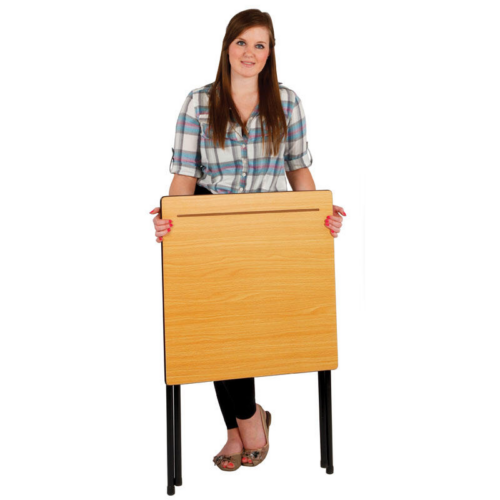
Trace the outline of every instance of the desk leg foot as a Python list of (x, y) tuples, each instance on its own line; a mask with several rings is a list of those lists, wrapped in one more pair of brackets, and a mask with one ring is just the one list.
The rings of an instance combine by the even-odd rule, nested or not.
[(175, 494), (175, 486), (171, 485), (173, 486), (168, 486), (167, 489), (167, 495), (171, 496)]

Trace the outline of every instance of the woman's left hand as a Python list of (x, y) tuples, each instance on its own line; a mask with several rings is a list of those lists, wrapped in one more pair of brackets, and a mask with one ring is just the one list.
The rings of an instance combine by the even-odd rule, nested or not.
[(342, 207), (333, 205), (333, 215), (329, 215), (325, 220), (325, 226), (330, 230), (331, 234), (334, 238), (337, 237), (341, 227), (343, 218), (340, 214), (346, 215)]

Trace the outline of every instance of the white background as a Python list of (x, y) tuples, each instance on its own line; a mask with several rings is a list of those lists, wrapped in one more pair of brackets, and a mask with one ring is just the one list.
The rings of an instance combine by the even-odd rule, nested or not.
[(496, 1), (410, 1), (262, 2), (220, 1), (9, 1), (0, 3), (1, 232), (0, 457), (0, 496), (6, 500), (40, 498), (63, 499), (161, 499), (166, 497), (165, 394), (163, 372), (161, 255), (149, 213), (167, 193), (172, 176), (168, 172), (176, 119), (188, 91), (214, 81), (225, 29), (233, 14), (251, 7), (269, 12), (274, 20), (279, 81), (296, 91), (304, 102), (316, 189), (330, 189), (347, 214), (339, 237), (334, 240), (336, 261), (339, 367), (333, 374), (334, 476), (320, 468), (316, 373), (257, 378), (257, 401), (273, 413), (269, 457), (260, 467), (225, 474), (211, 462), (226, 440), (226, 431), (211, 382), (182, 386), (183, 484), (175, 495), (187, 499), (231, 497), (345, 499), (500, 498), (499, 319), (498, 187), (500, 122), (499, 19)]

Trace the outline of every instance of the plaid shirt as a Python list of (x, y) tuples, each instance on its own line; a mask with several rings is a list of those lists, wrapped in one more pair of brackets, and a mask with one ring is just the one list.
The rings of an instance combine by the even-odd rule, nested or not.
[(262, 149), (262, 135), (260, 127), (259, 110), (258, 103), (247, 122), (248, 136), (242, 134), (242, 128), (236, 123), (228, 123), (225, 141), (225, 149), (216, 148), (207, 134), (209, 89), (211, 84), (190, 91), (184, 102), (177, 121), (173, 154), (169, 169), (171, 173), (196, 177), (198, 185), (206, 188), (214, 194), (287, 191), (286, 172), (312, 166), (312, 160), (306, 137), (306, 120), (301, 101), (294, 91), (280, 84), (281, 100), (288, 126), (288, 136), (281, 142), (278, 155), (265, 155)]

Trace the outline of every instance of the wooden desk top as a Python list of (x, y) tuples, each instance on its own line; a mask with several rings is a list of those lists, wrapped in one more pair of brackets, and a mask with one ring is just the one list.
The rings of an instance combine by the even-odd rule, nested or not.
[(161, 217), (173, 220), (173, 230), (163, 238), (162, 249), (166, 383), (170, 385), (337, 369), (338, 364), (337, 347), (334, 254), (334, 239), (324, 225), (325, 216), (332, 214), (332, 192), (327, 190), (194, 196), (168, 196), (161, 199)]

